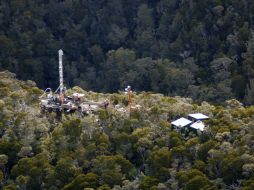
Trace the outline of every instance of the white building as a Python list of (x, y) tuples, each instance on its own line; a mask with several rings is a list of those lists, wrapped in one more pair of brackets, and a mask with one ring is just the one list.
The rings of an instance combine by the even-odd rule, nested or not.
[(199, 130), (203, 132), (205, 128), (205, 126), (203, 122), (199, 120), (197, 121), (189, 126), (191, 127), (189, 128), (192, 128), (196, 130)]
[(170, 123), (173, 124), (171, 125), (182, 128), (186, 126), (187, 126), (193, 122), (185, 118), (182, 117)]
[(188, 115), (188, 119), (190, 119), (192, 121), (205, 120), (210, 118), (208, 116), (201, 113), (192, 113), (194, 114), (190, 114)]

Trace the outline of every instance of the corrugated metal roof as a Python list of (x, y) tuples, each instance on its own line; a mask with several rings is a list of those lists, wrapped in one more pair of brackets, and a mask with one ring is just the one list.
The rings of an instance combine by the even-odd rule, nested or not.
[(204, 131), (205, 126), (203, 122), (201, 121), (196, 121), (196, 122), (190, 125), (190, 127), (201, 131)]
[(195, 119), (200, 120), (204, 119), (208, 119), (209, 117), (201, 113), (195, 113), (193, 114), (189, 114), (189, 116)]
[(191, 123), (193, 122), (187, 119), (182, 117), (183, 118), (180, 118), (170, 123), (173, 125), (179, 127), (183, 127), (190, 124)]

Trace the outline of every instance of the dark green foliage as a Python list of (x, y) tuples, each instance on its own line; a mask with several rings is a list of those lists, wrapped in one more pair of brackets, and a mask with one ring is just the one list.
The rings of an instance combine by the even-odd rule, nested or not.
[[(84, 189), (84, 188), (89, 186), (89, 184), (86, 180), (86, 176), (83, 174), (81, 174), (77, 176), (71, 183), (67, 185), (63, 188), (64, 190), (79, 189)], [(94, 188), (96, 188), (92, 185), (90, 185)]]
[(122, 179), (125, 178), (129, 179), (135, 175), (135, 169), (131, 163), (120, 155), (115, 155), (117, 156), (99, 156), (95, 158), (97, 159), (92, 160), (92, 171), (98, 175), (101, 176), (99, 180), (103, 182), (102, 183), (108, 184), (112, 187), (114, 185), (119, 185), (122, 183)]
[(56, 179), (58, 179), (61, 183), (61, 187), (64, 184), (71, 182), (73, 180), (78, 169), (79, 168), (76, 168), (74, 164), (75, 164), (73, 159), (69, 157), (65, 156), (64, 158), (59, 159), (55, 167)]
[(207, 188), (211, 187), (211, 184), (206, 176), (201, 172), (197, 170), (194, 169), (188, 172), (179, 172), (177, 175), (178, 179), (179, 177), (179, 182), (180, 186), (187, 190), (203, 189), (207, 189)]
[(6, 154), (8, 157), (8, 161), (11, 167), (12, 165), (13, 164), (17, 162), (17, 154), (19, 151), (21, 147), (20, 143), (16, 141), (11, 142), (7, 142), (6, 140), (1, 139), (0, 142), (0, 150), (1, 154)]
[(233, 154), (232, 155), (228, 155), (223, 159), (222, 166), (222, 175), (225, 180), (225, 182), (228, 184), (232, 184), (230, 183), (235, 182), (240, 178), (241, 178), (242, 173), (242, 169), (244, 162), (240, 159), (241, 158)]
[(199, 147), (198, 152), (198, 156), (201, 160), (206, 161), (206, 158), (207, 160), (209, 150), (215, 147), (216, 143), (215, 141), (208, 141), (204, 143)]
[(150, 170), (152, 176), (155, 176), (162, 181), (165, 181), (170, 178), (169, 169), (172, 162), (172, 157), (170, 152), (167, 148), (163, 148), (156, 151), (151, 152), (151, 153), (148, 159), (148, 162)]
[(32, 158), (24, 158), (20, 159), (18, 163), (12, 168), (11, 175), (12, 178), (15, 179), (22, 175), (25, 176), (29, 176), (29, 177), (25, 185), (29, 189), (38, 189), (42, 184), (47, 182), (47, 178), (50, 177), (50, 172), (51, 174), (52, 167), (48, 162), (46, 155), (40, 154), (39, 154)]
[[(64, 71), (65, 83), (69, 86), (79, 85), (83, 88), (104, 92), (116, 92), (130, 84), (138, 91), (152, 91), (172, 95), (190, 96), (197, 101), (223, 102), (227, 99), (234, 97), (243, 100), (248, 104), (254, 103), (251, 97), (253, 89), (252, 81), (254, 76), (254, 47), (254, 41), (252, 24), (254, 19), (252, 14), (254, 5), (252, 1), (238, 1), (230, 0), (225, 2), (217, 1), (183, 1), (167, 0), (139, 1), (131, 2), (123, 0), (95, 1), (72, 1), (68, 0), (58, 1), (40, 1), (26, 0), (21, 2), (17, 0), (10, 1), (2, 0), (0, 4), (0, 22), (1, 26), (0, 33), (0, 70), (7, 69), (17, 74), (18, 78), (34, 80), (41, 88), (51, 87), (56, 88), (58, 84), (57, 57), (57, 50), (61, 48), (64, 50)], [(0, 90), (5, 87), (0, 86)]]
[[(254, 159), (253, 154), (253, 143), (254, 135), (253, 120), (254, 106), (243, 107), (241, 103), (234, 99), (226, 101), (226, 107), (220, 106), (215, 106), (205, 102), (200, 105), (194, 104), (191, 98), (169, 97), (159, 94), (153, 94), (149, 92), (133, 93), (133, 106), (139, 105), (139, 108), (135, 109), (129, 114), (129, 109), (124, 103), (128, 96), (124, 93), (110, 94), (103, 94), (85, 91), (80, 88), (76, 87), (67, 91), (68, 95), (74, 91), (83, 92), (88, 100), (95, 101), (107, 98), (112, 101), (106, 110), (102, 109), (92, 114), (82, 117), (78, 115), (63, 115), (60, 121), (54, 113), (40, 113), (39, 98), (41, 92), (32, 81), (23, 82), (16, 80), (14, 75), (8, 72), (0, 72), (0, 86), (6, 88), (4, 96), (0, 96), (0, 189), (16, 189), (39, 190), (48, 189), (52, 190), (59, 189), (71, 190), (76, 189), (115, 189), (147, 190), (170, 189), (197, 190), (238, 189), (253, 190)], [(208, 114), (211, 119), (204, 121), (206, 129), (203, 133), (199, 132), (186, 134), (178, 131), (171, 126), (170, 122), (180, 116), (185, 116), (197, 112)], [(212, 61), (214, 65), (221, 64), (221, 60)], [(217, 74), (216, 77), (224, 77)], [(119, 108), (113, 104), (118, 104)]]
[(250, 190), (254, 188), (254, 182), (252, 178), (251, 180), (249, 180), (245, 181), (243, 186), (245, 186), (241, 189), (246, 190)]
[(144, 176), (142, 180), (140, 185), (140, 189), (144, 190), (148, 190), (154, 188), (158, 183), (159, 182), (158, 179), (157, 179), (153, 177), (148, 176)]

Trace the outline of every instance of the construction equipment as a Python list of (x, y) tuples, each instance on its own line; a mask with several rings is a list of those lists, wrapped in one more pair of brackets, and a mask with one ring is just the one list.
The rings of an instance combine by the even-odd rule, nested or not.
[(58, 51), (59, 59), (59, 86), (55, 92), (53, 93), (51, 88), (47, 88), (44, 92), (42, 96), (40, 96), (40, 102), (41, 110), (44, 112), (54, 112), (58, 114), (65, 113), (71, 113), (78, 112), (82, 115), (86, 115), (94, 112), (101, 108), (107, 108), (109, 104), (109, 103), (108, 99), (102, 102), (84, 102), (83, 100), (84, 94), (79, 93), (75, 93), (74, 92), (72, 96), (66, 96), (66, 88), (63, 84), (63, 67), (62, 60), (63, 52), (61, 49)]

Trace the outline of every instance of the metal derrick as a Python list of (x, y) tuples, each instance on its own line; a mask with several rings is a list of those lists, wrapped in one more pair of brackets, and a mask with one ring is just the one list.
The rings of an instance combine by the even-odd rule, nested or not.
[(40, 98), (40, 104), (42, 112), (54, 112), (61, 116), (62, 113), (69, 114), (77, 112), (78, 112), (79, 115), (83, 116), (96, 111), (102, 108), (107, 109), (109, 102), (107, 99), (102, 102), (92, 102), (94, 101), (85, 102), (82, 98), (86, 95), (79, 93), (74, 93), (70, 96), (66, 96), (66, 87), (64, 86), (63, 75), (63, 52), (61, 49), (58, 51), (59, 59), (59, 86), (55, 92), (53, 92), (51, 88), (47, 88), (44, 92), (42, 96)]

